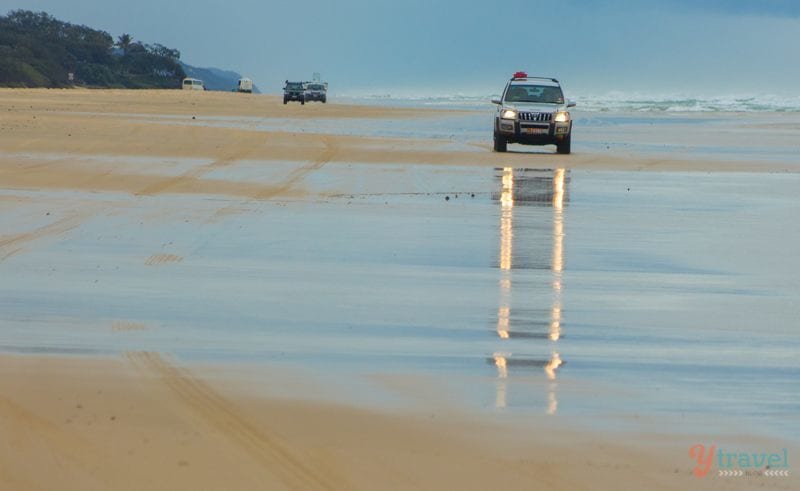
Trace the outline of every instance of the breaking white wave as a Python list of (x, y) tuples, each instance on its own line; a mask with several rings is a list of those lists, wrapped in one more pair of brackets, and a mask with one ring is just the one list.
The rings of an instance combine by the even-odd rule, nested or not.
[[(789, 96), (771, 95), (736, 95), (709, 97), (681, 95), (651, 95), (635, 93), (613, 92), (599, 95), (579, 94), (567, 95), (577, 103), (577, 110), (589, 112), (800, 112), (800, 95)], [(423, 107), (441, 107), (467, 109), (478, 109), (492, 107), (491, 100), (500, 94), (475, 95), (471, 94), (437, 95), (395, 95), (387, 93), (340, 96), (354, 103)]]
[(709, 97), (702, 97), (682, 95), (664, 95), (656, 96), (640, 94), (611, 93), (598, 96), (577, 95), (575, 99), (581, 110), (590, 111), (674, 112), (800, 112), (800, 96), (755, 95), (736, 95)]

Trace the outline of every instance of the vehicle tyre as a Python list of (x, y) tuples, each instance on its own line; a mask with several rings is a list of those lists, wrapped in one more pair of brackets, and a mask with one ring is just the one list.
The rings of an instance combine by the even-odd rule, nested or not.
[(323, 104), (326, 103), (326, 97), (323, 97), (321, 100), (321, 101)]
[(564, 140), (556, 144), (558, 154), (571, 154), (571, 131)]
[(507, 152), (507, 139), (496, 132), (494, 134), (494, 145), (493, 147), (495, 152)]
[(305, 98), (301, 98), (300, 101), (302, 106), (303, 105), (305, 104)]
[(286, 97), (284, 97), (283, 102), (284, 105), (287, 104), (288, 100)]

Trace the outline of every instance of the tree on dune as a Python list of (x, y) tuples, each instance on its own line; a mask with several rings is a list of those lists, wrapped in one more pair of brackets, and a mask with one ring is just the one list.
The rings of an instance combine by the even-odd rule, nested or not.
[(133, 38), (130, 34), (124, 33), (118, 37), (117, 41), (116, 46), (122, 50), (123, 56), (127, 54), (129, 48), (133, 42)]

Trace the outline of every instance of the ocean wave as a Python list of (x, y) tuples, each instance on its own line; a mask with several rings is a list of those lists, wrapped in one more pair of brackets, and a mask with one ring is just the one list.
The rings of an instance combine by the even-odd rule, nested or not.
[(727, 96), (705, 97), (678, 95), (653, 96), (634, 94), (611, 93), (600, 96), (590, 96), (580, 95), (574, 98), (581, 110), (600, 112), (610, 111), (641, 112), (800, 112), (800, 96), (755, 95), (733, 95)]
[[(619, 93), (615, 92), (601, 95), (573, 94), (572, 98), (577, 104), (577, 110), (588, 112), (775, 112), (800, 112), (800, 96), (760, 95), (737, 95), (709, 97), (678, 95), (650, 95), (631, 93)], [(443, 95), (395, 95), (388, 93), (378, 93), (355, 96), (342, 96), (353, 103), (378, 104), (401, 106), (457, 108), (461, 109), (477, 109), (493, 107), (490, 99), (498, 98), (500, 94), (479, 95), (465, 94)]]

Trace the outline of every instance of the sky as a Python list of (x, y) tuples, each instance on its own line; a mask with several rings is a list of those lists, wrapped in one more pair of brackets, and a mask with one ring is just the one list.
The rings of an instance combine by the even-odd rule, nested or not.
[(196, 66), (230, 69), (252, 78), (263, 92), (278, 93), (285, 79), (309, 80), (314, 72), (320, 72), (334, 94), (363, 95), (425, 96), (459, 94), (478, 95), (499, 93), (511, 74), (519, 70), (560, 79), (568, 91), (591, 94), (612, 92), (705, 96), (761, 93), (800, 96), (800, 0), (459, 0), (176, 0), (0, 0), (0, 14), (19, 8), (48, 12), (61, 20), (105, 30), (116, 37), (125, 32), (146, 43), (158, 43), (180, 50), (184, 62)]

